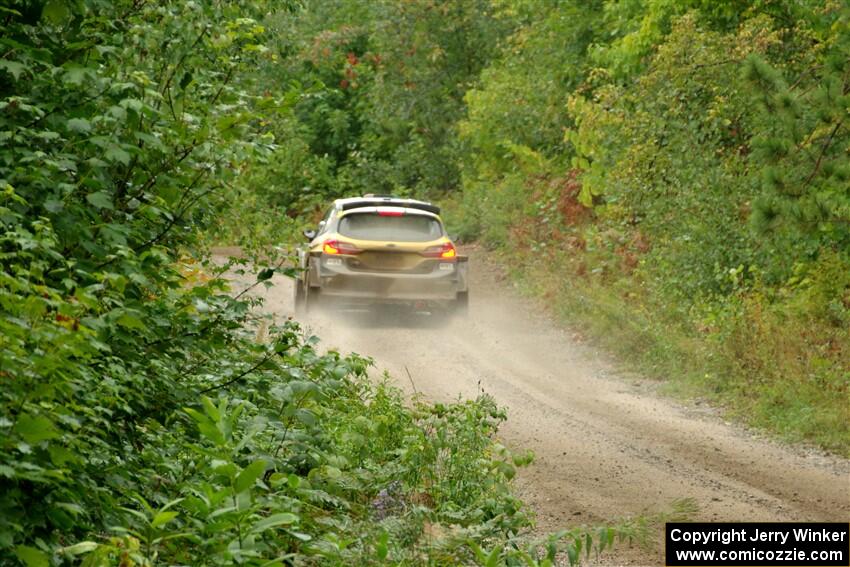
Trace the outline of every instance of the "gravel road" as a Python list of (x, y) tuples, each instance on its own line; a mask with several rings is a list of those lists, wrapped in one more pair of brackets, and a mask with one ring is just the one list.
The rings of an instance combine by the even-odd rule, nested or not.
[[(664, 509), (674, 498), (693, 497), (701, 508), (696, 521), (847, 521), (850, 517), (850, 461), (805, 448), (789, 447), (724, 421), (717, 411), (704, 405), (686, 405), (657, 394), (657, 383), (622, 373), (611, 359), (584, 343), (579, 336), (551, 322), (540, 307), (520, 297), (483, 253), (471, 251), (470, 315), (467, 320), (452, 320), (442, 326), (425, 316), (405, 320), (359, 315), (322, 314), (309, 316), (302, 322), (329, 347), (374, 357), (378, 376), (386, 369), (405, 392), (417, 391), (430, 399), (444, 402), (486, 391), (507, 409), (509, 418), (500, 433), (507, 446), (535, 451), (535, 463), (521, 471), (516, 481), (519, 495), (537, 512), (540, 532), (578, 524), (595, 524), (619, 517)], [(275, 286), (259, 293), (265, 296), (265, 308), (282, 318), (292, 314), (291, 283), (285, 277), (274, 277)], [(622, 549), (604, 561), (608, 564), (663, 564), (660, 543), (654, 550)]]

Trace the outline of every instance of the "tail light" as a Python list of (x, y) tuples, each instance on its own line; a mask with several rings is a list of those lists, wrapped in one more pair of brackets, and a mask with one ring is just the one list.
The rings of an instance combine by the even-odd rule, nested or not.
[(324, 242), (322, 250), (325, 254), (332, 255), (345, 254), (349, 255), (353, 254), (357, 254), (362, 251), (351, 243), (330, 239)]
[(427, 248), (422, 252), (422, 255), (431, 258), (438, 258), (448, 260), (453, 260), (456, 258), (457, 254), (455, 247), (451, 242), (446, 242), (444, 244)]

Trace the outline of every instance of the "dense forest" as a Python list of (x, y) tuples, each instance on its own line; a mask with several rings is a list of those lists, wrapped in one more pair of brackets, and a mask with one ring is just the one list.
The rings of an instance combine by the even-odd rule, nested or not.
[(505, 41), (503, 54), (482, 72), (479, 84), (466, 94), (467, 114), (457, 125), (464, 148), (458, 230), (502, 251), (528, 288), (607, 345), (687, 395), (711, 397), (754, 424), (790, 438), (809, 440), (847, 455), (850, 434), (850, 134), (847, 123), (850, 100), (850, 9), (845, 2), (725, 1), (555, 2), (544, 12), (537, 1), (514, 7), (522, 25)]
[[(244, 219), (260, 206), (287, 215), (308, 214), (329, 197), (374, 192), (440, 199), (454, 235), (496, 251), (526, 291), (649, 374), (670, 380), (669, 388), (687, 396), (709, 397), (758, 427), (847, 454), (850, 449), (850, 130), (847, 125), (850, 88), (850, 8), (842, 1), (739, 0), (635, 1), (475, 0), (422, 2), (317, 2), (273, 19), (277, 37), (289, 38), (273, 77), (306, 90), (275, 134), (285, 147), (273, 159), (277, 181), (246, 189)], [(276, 238), (261, 218), (248, 229), (224, 232), (223, 241), (267, 242)]]
[[(10, 0), (0, 10), (0, 563), (29, 565), (246, 565), (411, 563), (548, 564), (564, 554), (570, 562), (645, 532), (651, 519), (626, 520), (609, 527), (568, 529), (537, 541), (529, 537), (530, 514), (509, 490), (514, 471), (531, 457), (512, 454), (493, 439), (504, 413), (488, 396), (454, 404), (407, 403), (393, 386), (369, 378), (367, 358), (325, 351), (293, 321), (271, 327), (268, 338), (257, 340), (258, 313), (248, 292), (231, 292), (224, 271), (254, 268), (258, 287), (277, 273), (294, 275), (289, 256), (297, 234), (333, 198), (374, 191), (441, 201), (452, 232), (465, 242), (477, 241), (503, 262), (530, 295), (684, 395), (709, 397), (752, 424), (844, 454), (850, 452), (850, 9), (843, 0), (449, 0), (173, 0)], [(242, 266), (210, 262), (211, 244), (238, 244), (258, 262)]]

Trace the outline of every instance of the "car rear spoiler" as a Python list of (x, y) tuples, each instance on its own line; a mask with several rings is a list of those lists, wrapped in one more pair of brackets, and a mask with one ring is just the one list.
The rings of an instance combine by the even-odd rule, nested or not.
[(370, 207), (391, 206), (416, 209), (426, 211), (434, 214), (439, 215), (441, 210), (440, 207), (432, 204), (414, 200), (398, 199), (388, 199), (362, 200), (342, 204), (342, 211), (358, 208)]

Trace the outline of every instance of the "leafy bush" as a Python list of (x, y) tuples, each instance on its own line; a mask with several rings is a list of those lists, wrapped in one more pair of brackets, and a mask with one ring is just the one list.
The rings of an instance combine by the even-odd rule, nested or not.
[[(536, 14), (521, 13), (520, 24), (499, 59), (483, 71), (481, 87), (467, 93), (468, 113), (460, 134), (471, 151), (464, 158), (464, 190), (457, 209), (469, 212), (454, 223), (489, 246), (500, 249), (530, 287), (620, 351), (661, 375), (686, 376), (691, 391), (708, 393), (757, 424), (846, 453), (850, 337), (845, 326), (850, 308), (847, 181), (846, 77), (848, 8), (840, 2), (600, 2), (577, 6), (548, 5)], [(538, 42), (558, 28), (558, 50)]]
[[(261, 23), (271, 6), (261, 2), (14, 2), (3, 7), (0, 65), (0, 354), (0, 562), (29, 565), (245, 565), (475, 562), (487, 545), (486, 562), (546, 559), (523, 539), (531, 520), (508, 488), (516, 467), (531, 457), (514, 457), (493, 439), (504, 414), (488, 396), (457, 404), (405, 407), (398, 391), (367, 379), (367, 359), (320, 352), (293, 321), (272, 329), (269, 341), (255, 341), (256, 312), (246, 290), (234, 295), (222, 275), (234, 265), (217, 266), (203, 259), (209, 234), (242, 238), (253, 244), (288, 238), (299, 221), (272, 219), (275, 211), (300, 216), (289, 204), (309, 207), (327, 195), (306, 185), (336, 182), (307, 143), (278, 143), (282, 133), (299, 131), (296, 113), (307, 108), (311, 90), (260, 81), (275, 61)], [(579, 529), (554, 535), (544, 552), (569, 554), (635, 536), (636, 521), (593, 535)], [(293, 276), (284, 256), (262, 266), (253, 286), (265, 284), (275, 272)], [(306, 116), (324, 120), (321, 110), (310, 107)], [(223, 214), (233, 214), (238, 222), (221, 223)]]

